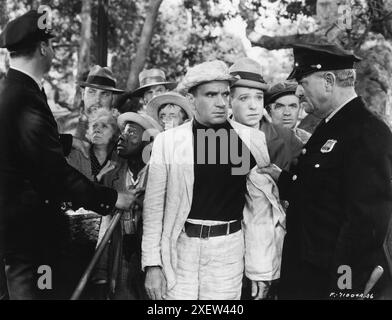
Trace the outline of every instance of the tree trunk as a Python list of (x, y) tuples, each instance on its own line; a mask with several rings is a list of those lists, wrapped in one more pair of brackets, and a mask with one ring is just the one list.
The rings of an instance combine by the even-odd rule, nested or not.
[(151, 41), (153, 35), (153, 31), (158, 14), (159, 8), (163, 0), (150, 0), (145, 20), (139, 41), (135, 58), (131, 65), (131, 69), (128, 77), (127, 86), (127, 90), (134, 90), (138, 83), (138, 75), (142, 70), (144, 66), (148, 54)]
[(107, 66), (108, 44), (108, 34), (107, 36), (108, 30), (108, 0), (99, 0), (98, 9), (98, 20), (97, 43), (97, 63), (103, 67)]
[[(79, 50), (77, 68), (77, 79), (79, 82), (82, 78), (84, 73), (89, 70), (90, 56), (90, 49), (91, 27), (91, 18), (92, 0), (83, 0), (81, 14), (81, 19), (82, 23), (81, 28), (81, 33), (79, 45)], [(80, 106), (81, 98), (81, 91), (79, 86), (77, 83), (76, 87), (76, 91), (74, 99), (73, 108), (75, 109)]]

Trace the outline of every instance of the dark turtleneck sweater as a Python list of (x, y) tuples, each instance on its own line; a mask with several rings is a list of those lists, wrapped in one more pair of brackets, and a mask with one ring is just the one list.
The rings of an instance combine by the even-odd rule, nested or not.
[[(194, 120), (192, 131), (193, 131), (194, 164), (194, 178), (193, 199), (190, 212), (188, 218), (195, 219), (223, 221), (238, 220), (242, 219), (243, 210), (245, 202), (246, 182), (246, 177), (252, 167), (256, 166), (256, 161), (248, 149), (228, 122), (209, 128), (201, 124)], [(225, 147), (225, 138), (221, 139), (220, 136), (225, 136), (228, 142)], [(233, 173), (233, 169), (238, 171)], [(206, 137), (210, 134), (210, 138)], [(216, 157), (216, 161), (212, 160)]]

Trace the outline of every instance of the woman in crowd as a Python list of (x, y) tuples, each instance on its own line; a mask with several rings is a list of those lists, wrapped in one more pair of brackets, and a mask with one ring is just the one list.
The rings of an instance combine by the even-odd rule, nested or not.
[(117, 116), (111, 111), (104, 109), (102, 109), (97, 111), (96, 115), (89, 121), (87, 134), (86, 137), (91, 143), (89, 158), (88, 160), (80, 151), (73, 149), (68, 158), (68, 162), (75, 168), (91, 180), (98, 182), (101, 180), (103, 174), (113, 169), (118, 158), (115, 149), (119, 134), (119, 130), (117, 124)]

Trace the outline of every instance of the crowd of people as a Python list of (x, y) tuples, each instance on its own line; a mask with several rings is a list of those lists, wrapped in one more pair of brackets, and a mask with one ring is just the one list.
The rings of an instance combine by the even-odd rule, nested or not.
[[(239, 58), (229, 68), (222, 60), (206, 61), (190, 68), (179, 83), (167, 81), (164, 70), (156, 68), (143, 70), (139, 76), (139, 87), (130, 94), (144, 104), (140, 111), (119, 113), (113, 106), (115, 95), (122, 93), (110, 68), (96, 65), (92, 67), (86, 80), (79, 83), (82, 90), (83, 107), (75, 136), (60, 134), (42, 88), (42, 77), (49, 71), (54, 53), (50, 42), (53, 35), (38, 28), (39, 14), (33, 10), (8, 23), (0, 37), (0, 44), (10, 52), (10, 68), (0, 87), (0, 299), (65, 299), (62, 283), (61, 244), (68, 231), (60, 204), (65, 201), (75, 209), (82, 207), (102, 215), (97, 244), (101, 242), (116, 210), (122, 210), (121, 218), (95, 267), (90, 280), (94, 299), (158, 300), (327, 299), (342, 297), (357, 298), (373, 292), (379, 298), (391, 297), (390, 257), (385, 247), (392, 208), (392, 136), (388, 127), (370, 111), (355, 90), (357, 56), (333, 44), (293, 44), (295, 65), (287, 80), (274, 84), (265, 83), (261, 65), (251, 58)], [(303, 109), (322, 120), (313, 133), (298, 128), (300, 114)], [(53, 281), (50, 289), (38, 286), (41, 265), (51, 266)], [(343, 265), (350, 269), (349, 276), (340, 271)], [(380, 274), (374, 281), (375, 270)]]

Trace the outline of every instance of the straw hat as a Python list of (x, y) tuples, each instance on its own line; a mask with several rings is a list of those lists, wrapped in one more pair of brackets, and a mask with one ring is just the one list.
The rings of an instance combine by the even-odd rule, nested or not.
[(154, 120), (159, 121), (158, 112), (160, 107), (166, 104), (171, 104), (176, 105), (182, 108), (188, 117), (188, 119), (193, 119), (193, 114), (191, 108), (187, 99), (183, 96), (175, 92), (168, 92), (157, 96), (150, 100), (146, 107), (147, 114), (151, 116)]
[(190, 89), (199, 85), (203, 83), (214, 81), (227, 81), (231, 83), (237, 80), (229, 74), (229, 70), (226, 64), (223, 61), (217, 60), (206, 62), (196, 65), (188, 70), (185, 76), (178, 86), (176, 90), (181, 93), (187, 93)]

